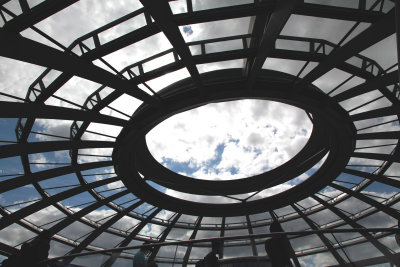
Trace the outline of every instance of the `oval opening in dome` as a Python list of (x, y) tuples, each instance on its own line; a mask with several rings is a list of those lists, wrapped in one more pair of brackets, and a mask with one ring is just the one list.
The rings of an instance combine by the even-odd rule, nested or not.
[(312, 124), (305, 111), (296, 107), (278, 102), (264, 100), (246, 99), (209, 104), (174, 115), (160, 123), (146, 135), (146, 140), (152, 156), (165, 167), (177, 173), (190, 177), (208, 180), (230, 180), (254, 176), (278, 167), (291, 159), (305, 146), (312, 132)]

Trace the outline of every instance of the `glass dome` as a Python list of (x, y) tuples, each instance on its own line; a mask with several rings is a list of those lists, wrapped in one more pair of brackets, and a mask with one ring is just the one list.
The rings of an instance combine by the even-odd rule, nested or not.
[[(399, 59), (400, 35), (399, 0), (286, 0), (164, 0), (86, 0), (76, 1), (26, 0), (0, 0), (0, 179), (0, 253), (4, 259), (18, 252), (23, 244), (47, 233), (51, 235), (49, 258), (61, 266), (131, 266), (133, 256), (145, 241), (156, 247), (147, 257), (161, 266), (193, 266), (211, 250), (211, 240), (220, 240), (220, 266), (270, 266), (264, 244), (272, 235), (269, 228), (275, 222), (287, 233), (292, 264), (296, 266), (400, 266), (400, 248), (394, 235), (398, 232), (400, 188), (399, 173)], [(184, 135), (197, 135), (196, 126), (187, 131), (186, 125), (196, 125), (196, 112), (201, 112), (212, 122), (227, 125), (217, 132), (228, 138), (218, 139), (208, 123), (202, 137), (192, 140), (190, 146), (180, 143), (183, 153), (172, 158), (174, 146), (165, 145), (181, 135), (159, 130), (150, 141), (145, 136), (159, 125), (169, 124)], [(263, 121), (258, 131), (242, 120), (241, 131), (231, 125), (231, 118), (245, 113), (228, 104), (251, 99), (245, 107), (249, 121), (261, 120), (266, 112), (270, 119)], [(187, 114), (185, 120), (171, 122), (175, 114)], [(227, 179), (212, 178), (222, 171)], [(213, 109), (201, 109), (209, 105), (222, 102)]]

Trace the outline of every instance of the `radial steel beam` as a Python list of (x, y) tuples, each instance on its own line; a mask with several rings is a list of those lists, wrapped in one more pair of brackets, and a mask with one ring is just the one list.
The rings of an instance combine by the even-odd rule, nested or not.
[[(269, 8), (263, 10), (260, 6), (260, 10), (264, 11), (262, 12), (261, 12), (255, 16), (251, 17), (250, 20), (249, 30), (249, 34), (251, 34), (250, 43), (244, 42), (248, 48), (249, 47), (254, 50), (261, 45), (260, 44), (260, 43), (263, 36), (263, 32), (266, 25), (270, 17), (270, 6)], [(252, 66), (254, 63), (255, 57), (255, 53), (249, 55), (246, 59), (244, 63), (243, 76), (248, 77)]]
[[(140, 222), (140, 224), (136, 226), (134, 230), (120, 243), (118, 247), (123, 247), (127, 246), (140, 231), (150, 222), (152, 218), (156, 215), (162, 210), (161, 208), (157, 208), (149, 215), (144, 220)], [(122, 251), (117, 252), (113, 253), (112, 254), (108, 259), (102, 266), (103, 267), (111, 267), (115, 262), (118, 258)]]
[[(174, 218), (164, 230), (161, 237), (158, 241), (159, 242), (165, 242), (166, 239), (168, 235), (172, 229), (175, 225), (178, 220), (181, 216), (181, 214), (176, 214)], [(160, 246), (156, 246), (151, 253), (148, 260), (150, 262), (154, 261), (155, 258), (159, 251), (161, 247)]]
[(0, 118), (26, 118), (30, 117), (37, 118), (50, 119), (67, 120), (86, 121), (119, 126), (126, 126), (127, 121), (122, 119), (106, 115), (92, 111), (87, 111), (70, 108), (46, 105), (45, 104), (31, 103), (24, 103), (12, 102), (0, 101)]
[[(400, 264), (399, 260), (389, 251), (389, 249), (373, 237), (370, 233), (366, 232), (360, 232), (360, 234), (364, 236), (365, 239), (369, 242), (384, 255), (386, 256), (391, 263), (396, 265)], [(314, 195), (311, 197), (313, 198), (335, 214), (344, 221), (352, 227), (355, 228), (363, 228), (362, 226), (347, 216), (333, 205), (330, 204), (318, 197)]]
[[(247, 213), (246, 217), (246, 221), (248, 230), (248, 232), (251, 236), (253, 233), (253, 231), (249, 215)], [(254, 238), (252, 238), (250, 239), (253, 255), (254, 256), (258, 256), (257, 248), (255, 242)]]
[(350, 117), (353, 121), (357, 121), (371, 119), (378, 118), (386, 116), (396, 115), (400, 113), (400, 109), (396, 106), (390, 106), (388, 107), (380, 108), (367, 111), (355, 114), (350, 116)]
[[(74, 254), (79, 253), (83, 250), (93, 241), (107, 229), (110, 227), (124, 216), (137, 207), (144, 203), (145, 202), (141, 200), (128, 207), (121, 211), (117, 213), (111, 218), (98, 227), (89, 235), (83, 240), (80, 242), (78, 246), (71, 250), (68, 254)], [(63, 261), (63, 264), (67, 265), (75, 258), (68, 258)]]
[(21, 143), (1, 146), (0, 154), (0, 158), (3, 158), (17, 156), (25, 153), (28, 154), (50, 152), (62, 150), (80, 149), (93, 148), (112, 148), (116, 143), (109, 141), (98, 141), (80, 140), (78, 141), (72, 140), (70, 141), (49, 141), (41, 142)]
[(362, 140), (381, 139), (400, 139), (400, 131), (391, 131), (389, 132), (378, 132), (361, 134), (357, 134), (357, 140)]
[[(398, 81), (397, 72), (398, 71), (392, 71), (392, 72), (379, 76), (377, 76), (361, 84), (347, 90), (332, 97), (332, 99), (338, 102), (344, 101), (354, 97), (356, 97), (365, 93), (372, 91), (381, 87), (391, 85), (397, 82)], [(386, 87), (385, 90), (387, 90)]]
[(272, 10), (275, 4), (275, 0), (263, 0), (265, 1), (260, 1), (256, 4), (253, 3), (249, 4), (245, 4), (238, 6), (231, 6), (218, 8), (214, 9), (200, 10), (193, 12), (178, 14), (173, 15), (173, 19), (176, 24), (181, 26), (186, 25), (201, 23), (223, 20), (254, 16), (258, 15), (266, 10)]
[(355, 191), (339, 185), (336, 183), (331, 183), (330, 186), (341, 191), (366, 203), (378, 209), (379, 210), (384, 212), (399, 221), (400, 219), (400, 213), (396, 210), (377, 201), (371, 198), (366, 196), (360, 192), (359, 191)]
[(380, 41), (388, 37), (395, 32), (395, 14), (394, 9), (386, 14), (383, 18), (378, 21), (374, 23), (368, 28), (349, 41), (347, 43), (331, 52), (327, 58), (316, 67), (307, 74), (302, 80), (302, 82), (307, 83), (311, 83), (329, 71), (342, 63), (356, 54), (362, 51)]
[(70, 166), (55, 168), (51, 169), (28, 174), (0, 182), (0, 193), (2, 193), (14, 189), (25, 186), (30, 184), (35, 183), (48, 179), (69, 174), (73, 173), (77, 171), (82, 171), (99, 168), (108, 167), (113, 165), (113, 161), (98, 161), (96, 162), (92, 162), (79, 164)]
[[(193, 244), (189, 244), (185, 253), (183, 260), (182, 267), (187, 267), (190, 255), (192, 250)], [(202, 216), (199, 216), (197, 219), (195, 227), (189, 239), (190, 240), (192, 240), (196, 238), (196, 236), (201, 224), (201, 222), (203, 218)]]
[(124, 190), (104, 198), (74, 213), (69, 215), (63, 220), (48, 229), (49, 232), (53, 235), (57, 233), (69, 225), (88, 214), (93, 211), (108, 203), (113, 201), (130, 193), (128, 190)]
[(101, 186), (118, 181), (119, 181), (119, 177), (112, 177), (114, 178), (109, 178), (84, 185), (70, 189), (43, 199), (30, 205), (20, 209), (6, 216), (0, 217), (0, 230), (8, 226), (17, 221), (29, 216), (30, 215), (47, 207), (65, 199), (81, 193), (95, 188)]
[(115, 75), (95, 65), (76, 56), (60, 51), (56, 49), (32, 40), (23, 37), (17, 34), (10, 33), (0, 28), (0, 55), (1, 56), (42, 66), (78, 76), (85, 79), (90, 80), (97, 83), (106, 85), (148, 103), (158, 104), (154, 98), (140, 89), (134, 84)]
[[(325, 235), (321, 233), (317, 233), (318, 236), (330, 252), (334, 257), (339, 264), (342, 265), (346, 264), (346, 261), (344, 260), (333, 246), (329, 240)], [(309, 226), (312, 230), (319, 230), (319, 226), (318, 228), (313, 221), (309, 218), (294, 204), (291, 204), (292, 207), (301, 217)]]
[(400, 181), (393, 179), (391, 179), (383, 175), (373, 174), (365, 172), (359, 170), (349, 169), (344, 169), (343, 172), (352, 175), (362, 177), (368, 179), (391, 186), (395, 187), (396, 188), (400, 188)]
[[(260, 15), (263, 12), (268, 11), (273, 9), (276, 1), (271, 0), (263, 1), (259, 1), (255, 4), (245, 4), (238, 6), (223, 7), (214, 9), (202, 10), (174, 15), (173, 18), (177, 25), (187, 25), (214, 21), (231, 19), (243, 17), (248, 17)], [(297, 6), (293, 13), (293, 14), (317, 17), (323, 17), (341, 20), (357, 21), (371, 23), (375, 22), (384, 16), (384, 13), (377, 11), (372, 11), (341, 7), (304, 3), (304, 4)]]
[(295, 14), (300, 15), (310, 16), (317, 17), (328, 18), (340, 20), (357, 21), (371, 23), (375, 22), (384, 16), (384, 13), (378, 11), (374, 11), (358, 9), (341, 7), (323, 5), (306, 3), (305, 4), (298, 6), (294, 12)]
[(354, 157), (369, 159), (379, 160), (383, 161), (400, 162), (400, 157), (395, 155), (388, 154), (374, 153), (367, 153), (355, 152), (351, 155)]
[(263, 30), (262, 36), (254, 61), (248, 72), (248, 81), (246, 85), (247, 89), (252, 89), (256, 78), (258, 75), (266, 59), (270, 54), (274, 48), (276, 40), (296, 6), (303, 2), (302, 0), (288, 0), (286, 1), (277, 1), (275, 7), (275, 8)]
[(190, 51), (188, 46), (183, 38), (181, 33), (178, 27), (173, 20), (173, 15), (170, 7), (168, 1), (148, 0), (140, 0), (144, 7), (149, 11), (150, 15), (154, 18), (155, 22), (165, 35), (181, 58), (190, 74), (197, 87), (201, 91), (202, 82), (197, 68), (193, 60), (192, 55)]
[(22, 9), (23, 13), (19, 15), (6, 23), (2, 28), (8, 31), (20, 32), (39, 22), (69, 6), (73, 4), (79, 0), (72, 0), (64, 1), (60, 0), (56, 1), (52, 0), (48, 0), (44, 1), (33, 8), (29, 8), (28, 4), (25, 0), (21, 2), (24, 3)]

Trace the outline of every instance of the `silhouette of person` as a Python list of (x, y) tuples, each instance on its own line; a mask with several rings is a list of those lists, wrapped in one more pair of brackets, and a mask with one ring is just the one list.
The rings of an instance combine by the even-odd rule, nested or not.
[[(290, 260), (291, 254), (290, 244), (286, 236), (275, 236), (266, 240), (265, 245), (265, 249), (271, 261), (272, 267), (293, 267), (293, 266)], [(280, 232), (284, 232), (278, 221), (274, 221), (270, 227), (270, 232), (273, 233)]]
[[(140, 249), (135, 255), (133, 259), (133, 267), (156, 267), (157, 265), (156, 263), (152, 262), (148, 263), (145, 256), (153, 250), (149, 247), (141, 247)], [(149, 244), (146, 242), (142, 244), (144, 245)]]
[(6, 260), (2, 262), (2, 267), (14, 267), (27, 266), (26, 263), (29, 263), (29, 266), (36, 267), (47, 267), (47, 263), (40, 263), (47, 259), (50, 247), (50, 243), (52, 234), (48, 230), (43, 230), (36, 238), (29, 242), (22, 244), (21, 250), (11, 256)]
[(221, 254), (220, 249), (221, 246), (221, 243), (218, 241), (213, 241), (212, 244), (212, 251), (207, 254), (204, 258), (204, 259), (197, 262), (195, 266), (198, 267), (218, 267), (219, 265), (217, 254), (218, 254), (220, 258)]

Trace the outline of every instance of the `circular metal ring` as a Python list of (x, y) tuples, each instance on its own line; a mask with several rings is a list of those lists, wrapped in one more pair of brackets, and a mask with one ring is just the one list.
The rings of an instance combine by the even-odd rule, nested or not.
[[(256, 82), (254, 89), (246, 90), (246, 80), (241, 80), (240, 70), (226, 70), (203, 74), (202, 79), (204, 83), (203, 89), (206, 93), (200, 97), (190, 79), (186, 79), (163, 90), (159, 93), (165, 101), (163, 108), (143, 104), (132, 117), (128, 125), (124, 127), (117, 139), (117, 143), (113, 152), (113, 159), (116, 170), (124, 184), (137, 196), (156, 206), (171, 210), (197, 215), (210, 216), (234, 216), (260, 212), (265, 210), (278, 208), (306, 197), (322, 188), (339, 175), (341, 170), (347, 163), (354, 148), (355, 138), (355, 129), (347, 113), (337, 104), (313, 85), (293, 85), (296, 77), (278, 72), (263, 70)], [(309, 140), (302, 150), (290, 160), (277, 168), (255, 176), (231, 181), (214, 181), (190, 178), (176, 173), (166, 168), (154, 159), (148, 149), (145, 139), (145, 135), (158, 124), (175, 114), (201, 106), (208, 103), (242, 99), (248, 98), (277, 101), (295, 106), (304, 110), (310, 114), (313, 124), (313, 132)], [(265, 198), (237, 203), (221, 204), (200, 203), (179, 199), (165, 194), (157, 190), (148, 184), (145, 180), (150, 180), (170, 189), (186, 193), (200, 195), (229, 195), (249, 193), (261, 190), (284, 183), (300, 175), (311, 168), (322, 159), (327, 154), (327, 158), (320, 168), (305, 181), (284, 192)]]

